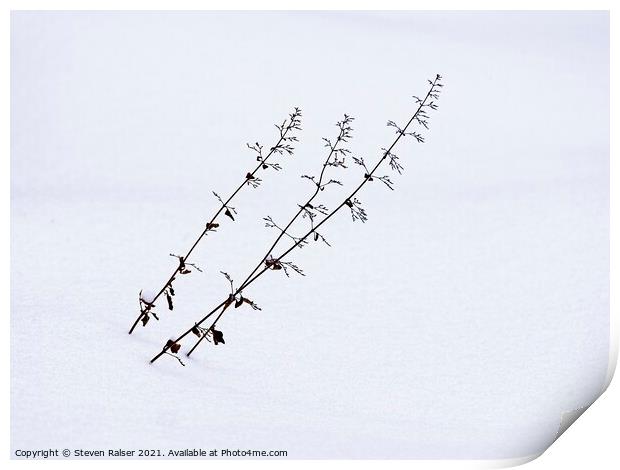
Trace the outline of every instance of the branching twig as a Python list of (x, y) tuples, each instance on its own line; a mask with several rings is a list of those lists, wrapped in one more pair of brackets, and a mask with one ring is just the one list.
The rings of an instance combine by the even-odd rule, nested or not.
[(273, 220), (271, 216), (268, 216), (262, 219), (265, 221), (265, 227), (278, 229), (281, 233), (285, 235), (292, 240), (296, 242), (300, 241), (299, 245), (299, 249), (300, 248), (307, 244), (307, 241), (301, 241), (299, 240), (301, 239), (290, 234), (276, 224)]
[(185, 366), (185, 365), (181, 359), (175, 354), (171, 353), (167, 351), (166, 350), (166, 354), (167, 354), (174, 358), (183, 366)]
[(353, 221), (359, 220), (364, 224), (368, 219), (367, 214), (365, 210), (362, 206), (360, 201), (355, 197), (345, 200), (345, 203), (350, 209)]

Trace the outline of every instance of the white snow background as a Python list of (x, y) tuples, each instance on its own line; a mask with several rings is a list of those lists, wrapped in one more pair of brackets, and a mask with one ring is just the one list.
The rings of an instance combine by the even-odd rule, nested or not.
[[(11, 449), (66, 448), (182, 449), (187, 448), (286, 449), (290, 458), (512, 458), (539, 453), (553, 441), (563, 412), (587, 405), (599, 395), (607, 373), (609, 344), (609, 34), (607, 13), (215, 13), (13, 12), (12, 17)], [(373, 162), (395, 137), (388, 118), (403, 124), (416, 107), (411, 95), (423, 95), (435, 73), (444, 75), (445, 90), (422, 145), (406, 139), (395, 150), (406, 168), (392, 193), (378, 182), (369, 183), (359, 195), (369, 214), (368, 224), (355, 223), (343, 210), (322, 231), (333, 247), (313, 243), (290, 257), (307, 272), (304, 278), (270, 271), (245, 293), (264, 309), (234, 308), (220, 322), (227, 344), (201, 346), (183, 368), (168, 355), (149, 365), (166, 340), (185, 330), (226, 295), (228, 287), (220, 269), (240, 281), (262, 256), (277, 232), (263, 227), (264, 215), (284, 223), (313, 189), (300, 175), (317, 173), (326, 154), (320, 138), (336, 136), (335, 123), (345, 112), (355, 117), (352, 153)], [(217, 207), (212, 190), (226, 197), (256, 163), (245, 142), (275, 143), (276, 127), (296, 105), (303, 109), (302, 139), (293, 157), (277, 157), (285, 171), (261, 173), (262, 187), (244, 189), (232, 204), (240, 212), (234, 223), (221, 216), (219, 231), (199, 246), (192, 259), (206, 270), (177, 280), (174, 312), (158, 307), (161, 319), (129, 336), (126, 332), (138, 313), (138, 290), (159, 288), (176, 265), (169, 253), (184, 253)], [(362, 177), (353, 165), (339, 176), (349, 186), (324, 192), (330, 207)]]

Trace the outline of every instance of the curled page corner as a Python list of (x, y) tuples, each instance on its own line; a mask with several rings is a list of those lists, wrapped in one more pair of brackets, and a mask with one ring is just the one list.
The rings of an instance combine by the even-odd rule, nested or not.
[(556, 434), (555, 439), (556, 440), (582, 415), (589, 407), (592, 404), (589, 404), (582, 407), (576, 409), (565, 411), (562, 413), (558, 430)]
[[(605, 392), (609, 386), (614, 375), (617, 363), (618, 355), (618, 345), (616, 341), (611, 341), (610, 345), (609, 358), (605, 382), (596, 398), (589, 403), (581, 407), (572, 410), (564, 411), (561, 415), (559, 427), (554, 440), (556, 440)], [(612, 333), (612, 338), (616, 337)]]

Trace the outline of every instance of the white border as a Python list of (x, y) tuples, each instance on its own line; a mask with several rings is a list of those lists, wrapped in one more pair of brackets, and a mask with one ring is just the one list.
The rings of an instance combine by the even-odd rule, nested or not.
[[(618, 52), (617, 44), (618, 8), (614, 9), (614, 2), (601, 0), (579, 1), (524, 0), (518, 1), (473, 1), (437, 0), (433, 2), (394, 0), (371, 1), (365, 0), (350, 1), (340, 0), (289, 1), (277, 0), (254, 2), (247, 0), (210, 1), (190, 0), (129, 0), (85, 1), (69, 0), (47, 1), (9, 0), (4, 2), (0, 11), (3, 26), (0, 38), (0, 57), (4, 72), (0, 76), (0, 88), (4, 90), (1, 100), (0, 142), (4, 148), (4, 158), (0, 159), (0, 173), (3, 202), (0, 208), (2, 220), (10, 221), (10, 44), (10, 10), (254, 10), (258, 9), (275, 10), (464, 10), (610, 10), (611, 42), (610, 66), (611, 74), (611, 133), (610, 192), (611, 240), (617, 240), (620, 235), (618, 228), (618, 180), (618, 167), (615, 142), (613, 135), (618, 98), (614, 85), (617, 63), (613, 54)], [(620, 408), (620, 388), (616, 380), (583, 416), (544, 453), (543, 457), (527, 465), (531, 468), (551, 465), (555, 468), (582, 468), (587, 465), (597, 468), (618, 468), (620, 453), (613, 437), (616, 423), (612, 421), (612, 416), (618, 416)], [(0, 397), (4, 405), (0, 435), (5, 445), (0, 461), (5, 460), (8, 467), (24, 465), (22, 460), (10, 460), (10, 379), (10, 321), (7, 313), (4, 333), (2, 371), (5, 380)], [(496, 461), (382, 461), (379, 465), (402, 468), (496, 468), (523, 464), (539, 456), (532, 456), (527, 458)], [(607, 377), (607, 386), (611, 381), (616, 365), (618, 353), (618, 306), (617, 302), (618, 270), (618, 246), (612, 242), (610, 251), (611, 313), (610, 326), (611, 334), (610, 360)], [(135, 460), (131, 465), (147, 465), (154, 469), (180, 465), (204, 469), (205, 465), (226, 468), (246, 463), (255, 468), (289, 467), (292, 460), (276, 461), (213, 460), (205, 461)], [(3, 243), (2, 258), (4, 268), (1, 274), (3, 312), (10, 312), (10, 233), (8, 229), (1, 234)], [(321, 464), (360, 468), (375, 468), (379, 463), (375, 461), (320, 461)], [(83, 467), (85, 462), (77, 460), (55, 460), (46, 462), (52, 469), (62, 465)], [(88, 461), (88, 467), (99, 468), (110, 467), (110, 460)], [(295, 461), (295, 466), (303, 469), (316, 466), (318, 461)], [(42, 461), (32, 461), (36, 466)]]

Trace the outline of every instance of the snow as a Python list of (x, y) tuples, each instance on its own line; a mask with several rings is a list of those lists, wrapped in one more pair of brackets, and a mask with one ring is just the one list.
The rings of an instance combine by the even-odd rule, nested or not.
[[(291, 458), (513, 458), (541, 452), (553, 441), (563, 413), (594, 401), (605, 383), (609, 348), (609, 34), (607, 13), (421, 13), (413, 14), (53, 13), (19, 12), (12, 15), (11, 449), (153, 449), (218, 448), (285, 449)], [(285, 222), (313, 188), (298, 175), (316, 173), (325, 155), (320, 137), (334, 137), (336, 121), (346, 112), (356, 117), (350, 149), (370, 162), (395, 137), (386, 120), (403, 121), (414, 108), (410, 95), (420, 95), (436, 72), (445, 76), (445, 92), (422, 146), (408, 140), (395, 149), (406, 169), (392, 192), (376, 183), (358, 195), (370, 215), (367, 224), (354, 223), (343, 211), (321, 231), (333, 247), (311, 243), (290, 258), (307, 272), (304, 278), (271, 271), (244, 293), (264, 309), (234, 308), (221, 319), (226, 345), (203, 344), (182, 367), (170, 356), (148, 365), (167, 339), (176, 336), (223, 299), (229, 288), (221, 269), (240, 282), (261, 258), (277, 232), (263, 227), (263, 216)], [(159, 300), (160, 319), (126, 334), (138, 314), (138, 291), (155, 293), (179, 262), (168, 254), (185, 252), (218, 205), (211, 192), (227, 196), (256, 161), (244, 142), (275, 143), (275, 127), (295, 105), (304, 109), (302, 140), (294, 157), (278, 157), (285, 171), (262, 173), (262, 187), (244, 189), (232, 205), (239, 211), (235, 223), (222, 216), (217, 233), (211, 233), (190, 259), (205, 270), (176, 280), (173, 313)], [(347, 190), (333, 187), (323, 195), (330, 208)], [(351, 186), (361, 175), (347, 169), (342, 180)]]
[(140, 297), (144, 302), (148, 303), (152, 303), (156, 296), (158, 292), (154, 289), (144, 289), (140, 291), (139, 299)]

